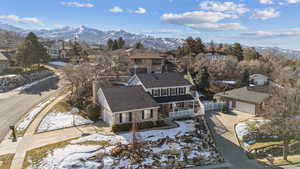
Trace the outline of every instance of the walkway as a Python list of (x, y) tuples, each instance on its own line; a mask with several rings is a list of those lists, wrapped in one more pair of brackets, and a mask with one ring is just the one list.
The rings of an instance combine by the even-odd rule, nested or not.
[(48, 132), (43, 133), (35, 134), (35, 132), (40, 122), (43, 118), (48, 112), (51, 108), (54, 105), (61, 100), (65, 98), (68, 95), (66, 94), (56, 99), (53, 103), (52, 103), (45, 108), (34, 120), (30, 125), (26, 131), (26, 132), (22, 138), (19, 138), (17, 142), (12, 142), (8, 139), (9, 133), (7, 137), (3, 141), (0, 145), (0, 155), (8, 154), (13, 152), (15, 155), (11, 165), (11, 169), (22, 169), (23, 162), (25, 158), (27, 151), (33, 149), (47, 145), (52, 144), (70, 139), (80, 137), (87, 134), (92, 134), (102, 132), (106, 132), (104, 133), (110, 132), (110, 128), (106, 128), (102, 123), (98, 123), (89, 125), (74, 127)]

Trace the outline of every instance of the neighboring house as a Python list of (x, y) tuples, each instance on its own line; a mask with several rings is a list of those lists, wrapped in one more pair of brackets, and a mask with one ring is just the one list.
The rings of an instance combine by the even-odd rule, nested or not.
[(222, 53), (213, 53), (215, 54), (211, 53), (203, 54), (205, 53), (199, 53), (196, 57), (197, 59), (204, 58), (205, 58), (211, 61), (221, 61), (225, 60), (228, 56), (226, 54)]
[(5, 69), (9, 68), (9, 61), (7, 57), (1, 52), (0, 53), (0, 73), (4, 71)]
[(130, 71), (131, 74), (142, 73), (161, 73), (163, 72), (164, 62), (164, 58), (160, 56), (160, 53), (148, 50), (133, 50), (128, 52), (129, 58), (131, 60)]
[(195, 100), (191, 92), (191, 88), (192, 86), (183, 76), (176, 72), (167, 72), (160, 74), (136, 74), (129, 80), (128, 85), (139, 85), (143, 86), (144, 90), (150, 94), (153, 98), (160, 106), (159, 113), (161, 117), (180, 116), (180, 114), (194, 114), (195, 110)]
[(266, 76), (261, 74), (254, 74), (250, 76), (250, 83), (254, 85), (264, 85), (268, 84), (269, 80), (270, 79)]
[(243, 112), (248, 113), (252, 115), (261, 115), (262, 112), (261, 112), (264, 101), (270, 96), (270, 85), (263, 85), (265, 86), (261, 86), (245, 87), (232, 90), (216, 94), (214, 97), (217, 101), (222, 102), (226, 102), (228, 106), (230, 109), (234, 109)]
[(191, 84), (178, 73), (163, 73), (161, 74), (136, 74), (128, 82), (129, 86), (106, 88), (100, 88), (97, 94), (98, 98), (97, 101), (103, 109), (102, 118), (104, 121), (111, 125), (123, 123), (128, 123), (132, 122), (133, 114), (137, 115), (137, 119), (139, 122), (144, 121), (155, 121), (166, 118), (175, 118), (195, 115), (195, 99), (191, 93)]
[(102, 114), (102, 119), (111, 126), (117, 124), (128, 123), (132, 122), (135, 117), (136, 122), (151, 121), (158, 121), (158, 110), (159, 106), (148, 93), (147, 94), (141, 86), (118, 86), (120, 87), (104, 88), (100, 88), (98, 91), (98, 101), (100, 105), (101, 105), (103, 109)]

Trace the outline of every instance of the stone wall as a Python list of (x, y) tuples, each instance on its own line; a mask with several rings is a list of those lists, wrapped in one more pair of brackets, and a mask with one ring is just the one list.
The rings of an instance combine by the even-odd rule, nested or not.
[(14, 89), (23, 85), (39, 80), (48, 76), (54, 75), (54, 72), (49, 70), (45, 70), (41, 71), (29, 73), (18, 75), (0, 76), (0, 93), (2, 92), (6, 92), (10, 90)]

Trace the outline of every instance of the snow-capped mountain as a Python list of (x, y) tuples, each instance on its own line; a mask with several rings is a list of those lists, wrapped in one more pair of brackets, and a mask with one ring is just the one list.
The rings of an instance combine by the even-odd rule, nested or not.
[(64, 27), (59, 29), (45, 30), (47, 29), (37, 30), (23, 30), (19, 28), (14, 29), (8, 26), (10, 25), (1, 26), (0, 24), (0, 29), (2, 29), (20, 33), (22, 36), (26, 36), (29, 32), (33, 32), (40, 37), (49, 39), (54, 40), (72, 40), (76, 39), (82, 41), (92, 44), (106, 44), (108, 39), (116, 39), (122, 37), (126, 41), (127, 45), (133, 46), (136, 42), (142, 42), (145, 47), (157, 49), (175, 49), (183, 44), (183, 40), (174, 38), (158, 38), (151, 36), (140, 34), (136, 34), (127, 32), (123, 30), (117, 31), (102, 31), (97, 29), (91, 28), (85, 26), (73, 27)]
[(300, 50), (284, 49), (276, 47), (255, 47), (255, 49), (259, 52), (263, 54), (266, 53), (273, 53), (283, 56), (291, 57), (300, 59)]
[(13, 32), (17, 32), (17, 33), (25, 31), (22, 29), (17, 27), (4, 23), (0, 22), (0, 29)]

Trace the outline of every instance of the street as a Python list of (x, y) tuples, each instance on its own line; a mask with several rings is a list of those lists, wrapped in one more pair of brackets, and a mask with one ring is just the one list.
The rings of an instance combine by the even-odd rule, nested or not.
[(53, 94), (54, 94), (62, 87), (62, 83), (59, 77), (55, 77), (48, 79), (37, 84), (29, 88), (22, 91), (13, 91), (6, 93), (0, 94), (0, 141), (3, 139), (9, 130), (9, 126), (14, 124), (27, 112), (34, 106)]

